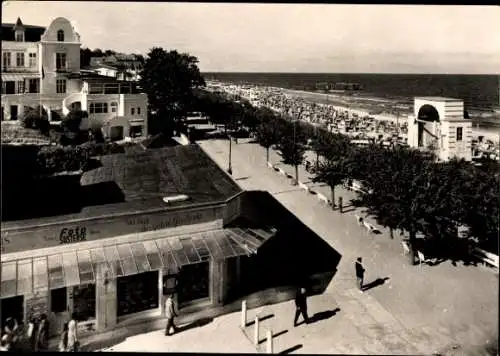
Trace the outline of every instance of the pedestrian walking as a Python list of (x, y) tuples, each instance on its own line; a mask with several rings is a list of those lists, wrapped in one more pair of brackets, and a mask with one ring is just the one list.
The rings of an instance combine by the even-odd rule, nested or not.
[(339, 196), (338, 201), (339, 209), (340, 213), (343, 213), (343, 197), (341, 196)]
[(177, 328), (174, 322), (174, 319), (177, 315), (175, 311), (175, 306), (174, 302), (173, 295), (174, 294), (170, 293), (167, 298), (165, 302), (165, 309), (166, 321), (165, 336), (169, 336), (170, 334), (170, 330), (172, 327), (174, 331), (173, 333), (177, 332)]
[(297, 288), (295, 299), (295, 303), (296, 307), (294, 322), (294, 327), (298, 326), (297, 322), (301, 314), (302, 314), (304, 320), (307, 325), (309, 322), (309, 318), (307, 314), (307, 302), (306, 289), (302, 287), (303, 288)]
[(76, 313), (73, 312), (71, 318), (71, 319), (68, 324), (68, 334), (67, 351), (72, 352), (77, 352), (79, 347), (79, 344), (77, 332), (77, 327)]
[(8, 335), (6, 334), (4, 334), (1, 339), (0, 344), (0, 351), (2, 351), (6, 352), (10, 351), (10, 344), (8, 340)]
[(48, 334), (49, 326), (46, 314), (42, 314), (40, 320), (37, 330), (36, 339), (36, 348), (40, 351), (44, 351), (48, 349)]
[(29, 318), (26, 329), (26, 341), (27, 345), (32, 352), (36, 352), (37, 351), (36, 334), (36, 326), (35, 319), (33, 316)]
[(59, 343), (58, 348), (60, 352), (66, 352), (68, 349), (68, 323), (64, 323), (62, 332), (61, 334)]
[(356, 263), (355, 261), (355, 266), (356, 276), (358, 284), (360, 291), (363, 291), (363, 287), (364, 275), (365, 270), (362, 264), (362, 258), (360, 257), (358, 257)]

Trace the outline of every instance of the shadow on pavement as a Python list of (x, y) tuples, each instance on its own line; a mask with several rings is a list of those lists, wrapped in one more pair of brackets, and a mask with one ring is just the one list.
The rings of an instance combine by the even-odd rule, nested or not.
[(280, 354), (288, 354), (293, 352), (302, 348), (303, 346), (302, 344), (298, 344), (294, 346), (284, 350), (279, 353)]
[(362, 289), (364, 291), (366, 291), (384, 284), (384, 283), (391, 278), (388, 277), (384, 277), (386, 278), (378, 278), (375, 280), (369, 283), (364, 285)]
[[(261, 322), (274, 317), (276, 315), (272, 314), (268, 314), (268, 315), (261, 317), (258, 318), (259, 322)], [(246, 325), (247, 327), (252, 325), (255, 324), (255, 320), (253, 320), (251, 321), (246, 323)]]
[(183, 332), (194, 328), (201, 327), (207, 325), (213, 321), (213, 318), (203, 318), (184, 325), (183, 326), (177, 327), (177, 332)]
[[(273, 339), (280, 336), (285, 334), (288, 333), (288, 330), (284, 329), (286, 330), (283, 330), (277, 333), (273, 333), (272, 336)], [(261, 344), (267, 341), (267, 338), (264, 338), (259, 340), (259, 344)]]
[(328, 319), (336, 315), (341, 309), (339, 308), (334, 308), (336, 309), (315, 313), (309, 320), (309, 324), (314, 323), (319, 321)]

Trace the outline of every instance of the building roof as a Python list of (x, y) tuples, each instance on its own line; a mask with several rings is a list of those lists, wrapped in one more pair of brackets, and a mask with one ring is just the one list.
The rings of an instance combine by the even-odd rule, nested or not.
[(448, 102), (457, 101), (462, 101), (462, 99), (452, 98), (443, 97), (437, 96), (425, 96), (421, 97), (415, 97), (415, 99), (425, 100), (434, 101)]
[[(170, 210), (203, 204), (220, 203), (242, 192), (241, 188), (220, 168), (206, 154), (198, 145), (188, 145), (144, 150), (140, 152), (133, 152), (102, 156), (100, 158), (100, 167), (84, 173), (81, 177), (80, 182), (82, 190), (83, 207), (76, 213), (22, 220), (2, 222), (4, 228), (54, 223), (66, 220), (93, 218), (123, 213), (133, 213), (151, 211), (161, 209)], [(162, 199), (167, 196), (171, 197), (179, 195), (187, 195), (189, 200), (167, 204)], [(76, 197), (80, 194), (73, 190), (72, 195)]]
[[(39, 42), (42, 36), (46, 29), (45, 27), (21, 24), (25, 32), (25, 42)], [(15, 41), (15, 31), (16, 23), (2, 23), (1, 36), (1, 41)], [(20, 22), (20, 19), (17, 20)]]

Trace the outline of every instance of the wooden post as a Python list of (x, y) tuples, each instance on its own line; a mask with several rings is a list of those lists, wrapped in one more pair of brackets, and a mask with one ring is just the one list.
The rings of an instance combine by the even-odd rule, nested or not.
[(256, 345), (256, 347), (259, 343), (259, 320), (258, 316), (255, 317), (254, 332), (254, 345)]
[(268, 354), (272, 354), (273, 352), (273, 348), (272, 331), (267, 330), (269, 331), (266, 332), (267, 344), (267, 352)]
[(243, 301), (242, 302), (241, 319), (241, 328), (245, 328), (246, 327), (247, 313), (247, 309), (246, 300), (245, 300)]

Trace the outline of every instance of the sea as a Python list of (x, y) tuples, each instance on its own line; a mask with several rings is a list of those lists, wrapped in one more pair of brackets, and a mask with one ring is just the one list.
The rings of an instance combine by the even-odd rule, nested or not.
[(249, 84), (270, 86), (300, 90), (314, 90), (316, 85), (340, 83), (355, 83), (361, 85), (362, 89), (355, 91), (357, 95), (386, 99), (403, 104), (412, 105), (414, 96), (441, 96), (462, 99), (466, 110), (473, 110), (491, 112), (500, 108), (500, 75), (469, 75), (417, 74), (348, 74), (314, 73), (225, 73), (203, 73), (206, 80), (216, 80), (238, 84)]

